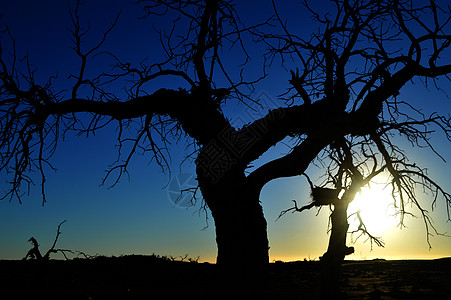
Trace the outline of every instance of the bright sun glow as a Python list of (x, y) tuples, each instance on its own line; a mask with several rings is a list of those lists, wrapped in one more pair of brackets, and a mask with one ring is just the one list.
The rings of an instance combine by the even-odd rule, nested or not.
[[(348, 208), (348, 216), (360, 210), (360, 215), (369, 233), (375, 236), (383, 237), (391, 230), (395, 228), (397, 223), (396, 221), (394, 203), (391, 192), (391, 185), (387, 185), (379, 182), (375, 182), (370, 185), (370, 187), (364, 187), (351, 203)], [(358, 218), (354, 215), (349, 218), (350, 228), (351, 231), (357, 228), (359, 224)]]

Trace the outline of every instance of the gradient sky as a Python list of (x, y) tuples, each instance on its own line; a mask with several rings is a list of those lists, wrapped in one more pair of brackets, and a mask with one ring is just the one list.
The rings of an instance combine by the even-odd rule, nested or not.
[[(200, 257), (200, 261), (215, 261), (216, 250), (213, 220), (210, 215), (207, 223), (205, 214), (198, 212), (200, 206), (185, 208), (172, 204), (169, 181), (179, 175), (179, 164), (185, 155), (183, 143), (172, 148), (173, 174), (162, 174), (157, 166), (148, 163), (148, 157), (137, 157), (132, 161), (130, 181), (125, 178), (114, 188), (99, 187), (106, 169), (115, 159), (114, 126), (99, 132), (96, 136), (87, 138), (70, 135), (60, 145), (52, 161), (58, 172), (47, 172), (47, 204), (42, 208), (39, 186), (35, 186), (23, 203), (0, 201), (0, 259), (21, 259), (31, 246), (27, 241), (31, 236), (37, 237), (43, 251), (52, 245), (58, 223), (67, 219), (57, 245), (62, 248), (82, 251), (91, 255), (152, 254), (179, 256), (187, 254), (191, 257)], [(41, 1), (17, 0), (2, 3), (0, 25), (7, 24), (16, 40), (16, 47), (21, 54), (29, 53), (31, 61), (38, 66), (39, 74), (43, 78), (58, 72), (61, 83), (65, 81), (69, 72), (76, 72), (78, 59), (69, 48), (70, 42), (66, 28), (71, 26), (66, 1)], [(303, 204), (309, 201), (307, 184), (304, 178), (275, 179), (263, 188), (261, 199), (267, 221), (271, 260), (297, 260), (307, 258), (318, 258), (326, 249), (329, 210), (324, 207), (318, 215), (316, 209), (298, 214), (288, 214), (276, 221), (280, 212), (291, 206), (292, 198)], [(81, 12), (91, 23), (93, 37), (110, 24), (118, 11), (122, 10), (119, 24), (105, 45), (106, 49), (124, 57), (139, 60), (143, 57), (159, 55), (159, 47), (148, 21), (137, 20), (142, 11), (131, 1), (98, 1), (86, 1)], [(406, 218), (407, 228), (401, 230), (393, 226), (380, 233), (386, 244), (385, 248), (372, 247), (362, 239), (355, 244), (356, 253), (347, 258), (353, 259), (388, 258), (431, 258), (451, 256), (451, 237), (431, 237), (432, 249), (428, 248), (422, 219)], [(427, 90), (420, 84), (403, 89), (401, 96), (418, 103), (425, 103), (424, 111), (451, 112), (450, 100), (440, 93)], [(429, 168), (429, 174), (439, 183), (450, 190), (451, 169), (449, 163), (444, 163), (427, 150), (408, 149), (412, 159)], [(281, 69), (273, 68), (270, 78), (257, 88), (257, 92), (274, 101), (288, 86), (288, 74)], [(239, 7), (243, 21), (251, 23), (261, 21), (271, 14), (270, 1), (246, 1), (245, 5)], [(297, 4), (298, 12), (281, 0), (280, 13), (299, 27), (299, 34), (305, 34), (314, 29), (307, 14)], [(439, 202), (432, 215), (438, 231), (451, 233), (451, 224), (447, 222), (444, 202)], [(449, 143), (444, 143), (441, 135), (436, 140), (437, 148), (448, 162), (451, 158)], [(281, 144), (269, 151), (257, 164), (287, 152), (288, 148)], [(239, 111), (235, 111), (235, 122), (248, 121), (249, 116)], [(184, 164), (181, 172), (189, 176), (194, 174), (193, 164)], [(312, 166), (307, 172), (314, 179), (323, 173)], [(430, 198), (420, 196), (429, 209)], [(256, 46), (249, 53), (260, 56)], [(2, 179), (0, 192), (7, 188)], [(314, 1), (319, 7), (327, 1)]]

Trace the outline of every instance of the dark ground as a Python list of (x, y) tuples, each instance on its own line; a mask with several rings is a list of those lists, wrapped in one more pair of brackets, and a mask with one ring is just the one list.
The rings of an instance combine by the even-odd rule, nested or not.
[[(99, 257), (91, 260), (79, 259), (68, 261), (49, 261), (44, 263), (35, 261), (0, 261), (0, 299), (211, 299), (215, 299), (217, 277), (215, 264), (209, 264), (174, 261), (154, 256), (125, 256), (116, 258)], [(354, 262), (345, 262), (342, 270), (341, 291), (344, 299), (451, 299), (451, 257), (437, 260), (394, 261), (379, 260)], [(262, 286), (268, 299), (318, 299), (320, 262), (291, 262), (289, 263), (271, 263), (267, 283)]]

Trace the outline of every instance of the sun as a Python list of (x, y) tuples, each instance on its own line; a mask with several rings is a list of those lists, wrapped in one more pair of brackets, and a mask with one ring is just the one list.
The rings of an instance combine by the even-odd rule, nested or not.
[(354, 213), (360, 210), (360, 215), (369, 233), (375, 236), (383, 237), (383, 236), (396, 227), (397, 223), (395, 215), (396, 211), (392, 194), (392, 190), (391, 186), (381, 182), (374, 182), (368, 187), (363, 187), (348, 207), (349, 222), (351, 231), (357, 228), (359, 224), (359, 221)]

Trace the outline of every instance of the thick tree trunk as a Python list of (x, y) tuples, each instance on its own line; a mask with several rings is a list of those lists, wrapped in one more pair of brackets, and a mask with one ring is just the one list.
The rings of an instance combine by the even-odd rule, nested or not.
[(218, 249), (217, 263), (224, 265), (246, 265), (255, 266), (267, 264), (269, 260), (268, 251), (267, 229), (261, 206), (257, 203), (254, 207), (244, 207), (243, 202), (250, 201), (239, 196), (237, 198), (225, 200), (237, 204), (232, 207), (227, 207), (230, 205), (224, 205), (225, 209), (218, 209), (213, 213), (216, 229), (216, 238)]
[(213, 216), (216, 232), (216, 240), (218, 249), (217, 264), (222, 274), (220, 279), (225, 286), (228, 297), (242, 297), (244, 292), (255, 295), (262, 292), (265, 286), (264, 282), (266, 269), (269, 262), (267, 230), (267, 225), (259, 199), (259, 191), (246, 184), (246, 178), (243, 172), (234, 172), (234, 174), (228, 174), (215, 183), (210, 182), (201, 177), (203, 174), (197, 174), (203, 196)]
[(339, 281), (340, 269), (345, 256), (354, 252), (354, 247), (346, 247), (346, 238), (349, 225), (347, 219), (347, 211), (348, 203), (338, 198), (334, 205), (334, 210), (331, 215), (331, 223), (332, 223), (330, 239), (327, 251), (321, 258), (322, 263), (321, 286), (321, 299), (336, 299), (339, 294)]

